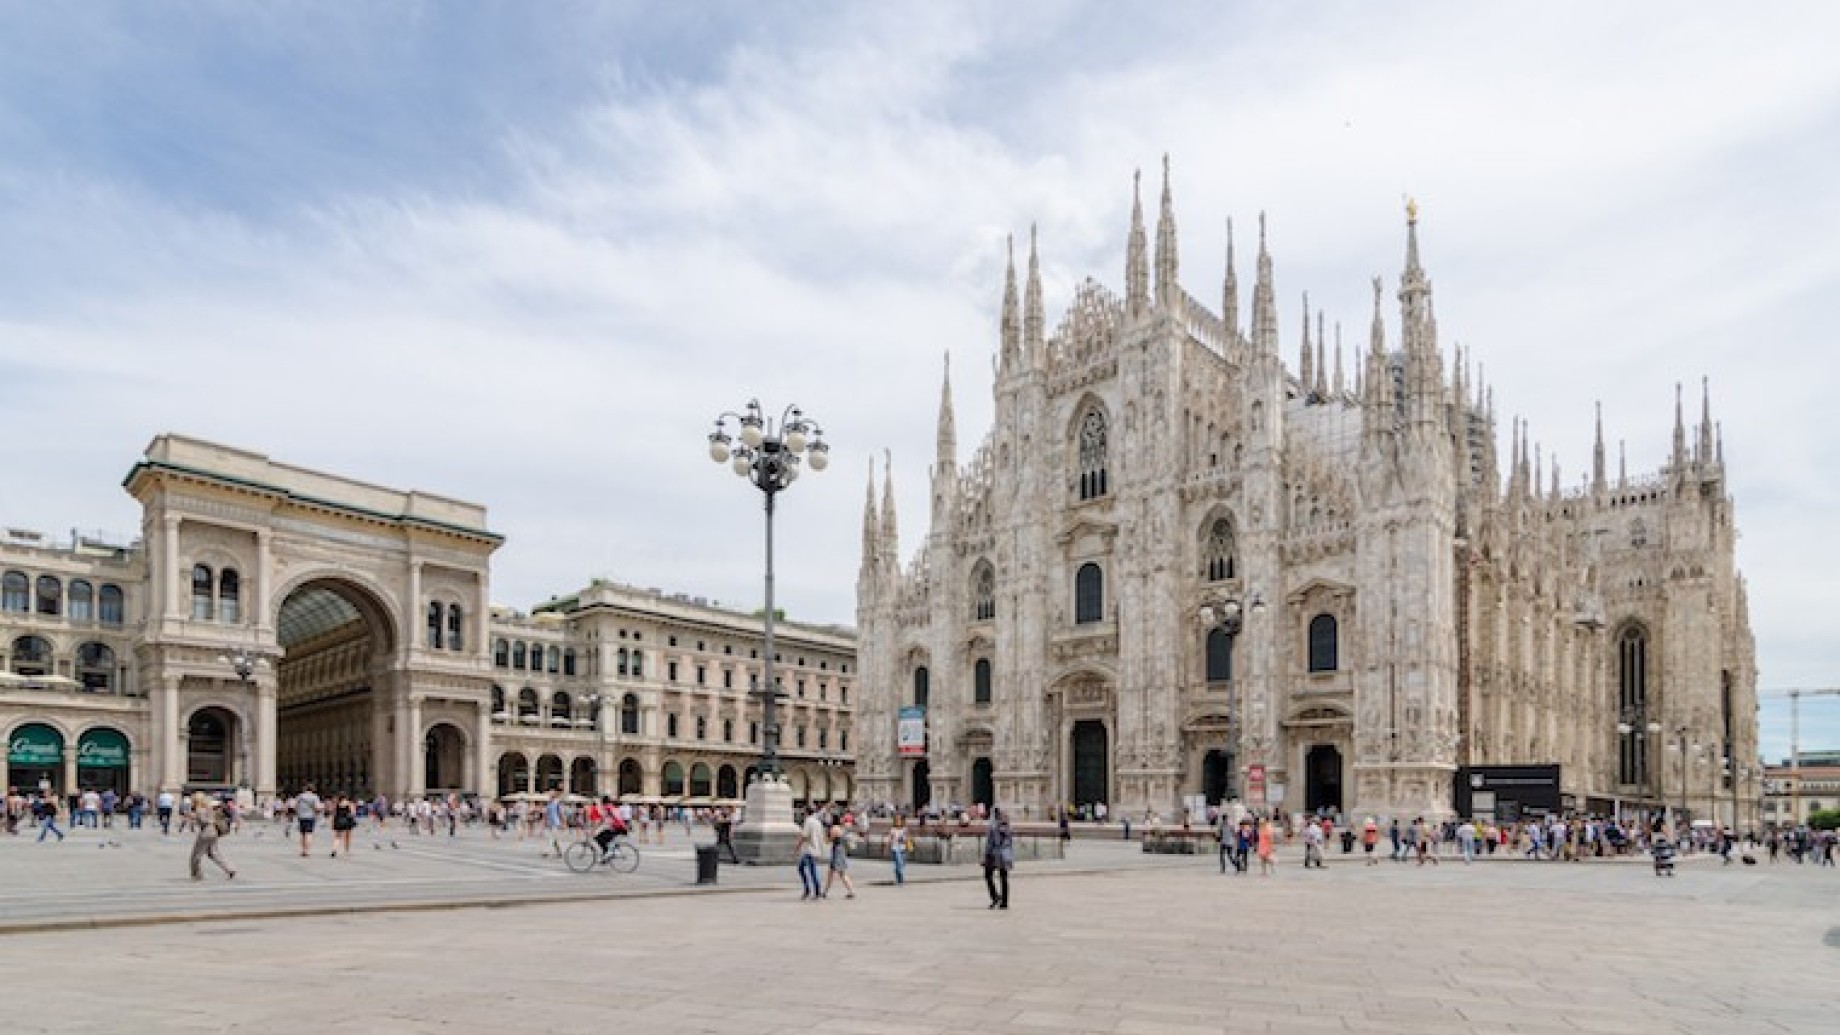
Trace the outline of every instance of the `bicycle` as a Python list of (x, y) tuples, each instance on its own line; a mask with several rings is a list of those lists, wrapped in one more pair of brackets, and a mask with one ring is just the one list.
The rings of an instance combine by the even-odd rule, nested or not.
[(565, 865), (571, 870), (578, 873), (588, 873), (598, 865), (604, 865), (620, 873), (633, 873), (640, 864), (640, 851), (623, 835), (613, 839), (606, 850), (602, 851), (598, 843), (591, 838), (575, 842), (565, 849), (562, 855)]

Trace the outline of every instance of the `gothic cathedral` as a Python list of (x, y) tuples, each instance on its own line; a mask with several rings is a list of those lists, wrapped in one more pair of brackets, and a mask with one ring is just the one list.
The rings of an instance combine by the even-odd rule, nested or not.
[(1181, 288), (1167, 161), (1153, 253), (1134, 197), (1122, 298), (1088, 278), (1052, 334), (1046, 331), (1034, 235), (1019, 300), (1013, 256), (1003, 290), (993, 429), (965, 466), (959, 463), (948, 373), (940, 408), (928, 530), (915, 558), (902, 567), (890, 470), (878, 505), (871, 465), (858, 588), (860, 797), (899, 805), (996, 803), (1039, 818), (1061, 804), (1167, 815), (1192, 801), (1409, 818), (1451, 816), (1459, 772), (1517, 764), (1558, 767), (1566, 808), (1600, 813), (1664, 805), (1751, 823), (1758, 793), (1754, 648), (1719, 435), (1707, 404), (1691, 435), (1676, 400), (1672, 455), (1655, 475), (1607, 474), (1601, 417), (1590, 481), (1566, 488), (1516, 421), (1506, 463), (1498, 456), (1493, 392), (1442, 354), (1412, 207), (1390, 329), (1385, 285), (1376, 277), (1370, 342), (1345, 374), (1339, 335), (1332, 346), (1305, 298), (1297, 369), (1286, 369), (1262, 216), (1249, 323), (1242, 327), (1231, 237), (1218, 314)]

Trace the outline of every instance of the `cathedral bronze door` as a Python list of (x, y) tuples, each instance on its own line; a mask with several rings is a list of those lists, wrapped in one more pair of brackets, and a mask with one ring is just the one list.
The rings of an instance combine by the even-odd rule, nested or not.
[(987, 757), (980, 757), (973, 764), (971, 776), (971, 803), (988, 807), (994, 806), (995, 802), (992, 761)]
[(1085, 720), (1074, 723), (1071, 736), (1073, 769), (1072, 790), (1072, 803), (1076, 808), (1108, 801), (1108, 739), (1104, 723), (1096, 720)]
[(1218, 804), (1233, 797), (1232, 780), (1234, 757), (1230, 752), (1215, 749), (1207, 752), (1202, 762), (1202, 790), (1206, 801), (1211, 804)]
[(927, 759), (921, 758), (915, 762), (912, 772), (912, 807), (917, 814), (927, 808), (931, 800), (930, 775), (930, 767)]
[(1312, 813), (1327, 809), (1339, 812), (1343, 809), (1342, 780), (1342, 756), (1334, 745), (1317, 744), (1311, 747), (1307, 753), (1305, 765), (1306, 783), (1305, 808)]

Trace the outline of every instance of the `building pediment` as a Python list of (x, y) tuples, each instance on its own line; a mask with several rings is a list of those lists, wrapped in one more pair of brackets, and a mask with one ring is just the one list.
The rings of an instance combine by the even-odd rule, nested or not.
[(1335, 598), (1345, 598), (1354, 596), (1355, 588), (1351, 585), (1320, 577), (1313, 577), (1289, 593), (1286, 599), (1292, 603), (1298, 603), (1313, 597), (1325, 596)]

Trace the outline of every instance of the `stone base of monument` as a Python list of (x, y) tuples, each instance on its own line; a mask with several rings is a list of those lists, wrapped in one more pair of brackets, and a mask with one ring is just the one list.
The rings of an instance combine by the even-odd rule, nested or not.
[(753, 865), (792, 865), (797, 859), (800, 828), (793, 818), (792, 798), (789, 786), (781, 779), (760, 778), (747, 788), (745, 813), (731, 835), (735, 850), (742, 862)]

